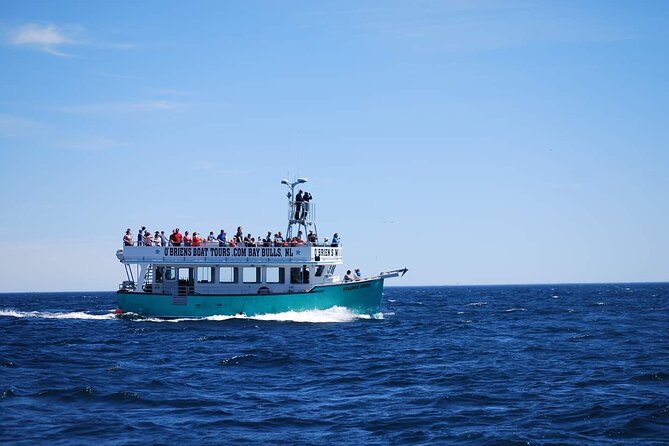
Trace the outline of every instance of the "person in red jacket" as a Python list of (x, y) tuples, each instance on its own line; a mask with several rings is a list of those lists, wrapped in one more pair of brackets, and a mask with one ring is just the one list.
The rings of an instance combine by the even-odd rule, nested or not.
[(181, 244), (183, 239), (183, 235), (179, 232), (179, 228), (176, 228), (174, 235), (173, 233), (173, 237), (174, 243), (173, 241), (174, 246), (181, 246)]

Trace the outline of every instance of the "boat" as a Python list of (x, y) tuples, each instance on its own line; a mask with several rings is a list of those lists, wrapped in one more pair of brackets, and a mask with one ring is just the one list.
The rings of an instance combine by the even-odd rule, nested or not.
[[(384, 279), (402, 276), (407, 272), (406, 268), (383, 272), (366, 278), (348, 274), (342, 278), (336, 274), (337, 267), (343, 264), (344, 249), (336, 238), (331, 241), (319, 238), (315, 219), (316, 203), (301, 200), (301, 191), (295, 196), (295, 187), (308, 181), (303, 177), (294, 181), (282, 180), (282, 184), (288, 186), (288, 223), (285, 239), (271, 240), (269, 232), (266, 240), (247, 244), (229, 241), (207, 242), (196, 246), (173, 242), (162, 245), (159, 240), (144, 246), (141, 240), (124, 246), (116, 252), (117, 259), (125, 266), (126, 279), (121, 283), (117, 292), (117, 315), (133, 314), (146, 317), (173, 318), (198, 318), (220, 316), (275, 314), (292, 311), (326, 310), (335, 307), (344, 307), (356, 313), (374, 315), (381, 311)], [(301, 240), (309, 230), (311, 240)]]

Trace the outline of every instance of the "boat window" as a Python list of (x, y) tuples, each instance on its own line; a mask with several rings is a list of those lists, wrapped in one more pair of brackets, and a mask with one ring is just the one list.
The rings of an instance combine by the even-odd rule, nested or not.
[(155, 283), (162, 283), (164, 278), (164, 268), (162, 267), (156, 267), (155, 270)]
[(215, 267), (197, 267), (197, 273), (198, 283), (213, 283), (214, 281)]
[(320, 277), (322, 274), (325, 268), (323, 265), (321, 265), (317, 267), (315, 275), (316, 277)]
[(161, 269), (163, 272), (163, 280), (167, 281), (174, 280), (176, 277), (176, 272), (174, 267), (160, 267), (157, 269)]
[(260, 267), (244, 267), (242, 274), (242, 279), (244, 283), (260, 283)]
[(266, 283), (285, 283), (285, 269), (277, 267), (266, 267)]
[(304, 267), (300, 268), (299, 267), (295, 268), (291, 268), (290, 277), (291, 275), (291, 284), (309, 283), (309, 271), (305, 265)]
[(194, 268), (178, 268), (178, 275), (179, 285), (185, 285), (192, 286), (194, 282)]
[(238, 272), (236, 267), (219, 267), (219, 283), (238, 283)]
[(179, 268), (178, 271), (178, 279), (180, 280), (184, 280), (188, 281), (189, 280), (192, 273), (192, 269), (190, 268)]

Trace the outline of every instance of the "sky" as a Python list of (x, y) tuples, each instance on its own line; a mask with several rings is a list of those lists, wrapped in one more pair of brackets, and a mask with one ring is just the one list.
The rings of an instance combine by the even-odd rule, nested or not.
[(286, 189), (280, 179), (308, 178), (320, 237), (341, 234), (346, 268), (360, 267), (365, 275), (407, 266), (407, 275), (386, 285), (428, 285), (669, 281), (669, 3), (662, 1), (336, 1), (118, 1), (0, 1), (0, 232), (0, 291), (115, 290), (126, 275), (115, 256), (126, 228), (158, 230), (234, 231), (239, 224), (255, 235), (286, 229)]

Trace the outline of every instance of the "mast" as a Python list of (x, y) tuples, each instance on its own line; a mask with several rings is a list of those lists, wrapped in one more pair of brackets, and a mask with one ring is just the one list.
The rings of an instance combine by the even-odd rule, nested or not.
[(308, 180), (305, 178), (299, 178), (292, 182), (285, 179), (281, 180), (281, 184), (285, 184), (290, 189), (286, 196), (288, 199), (288, 225), (285, 238), (291, 238), (296, 236), (301, 230), (303, 240), (307, 240), (308, 230), (312, 230), (317, 238), (318, 236), (315, 220), (315, 204), (310, 202), (306, 203), (302, 202), (299, 208), (295, 201), (295, 185), (306, 183)]

